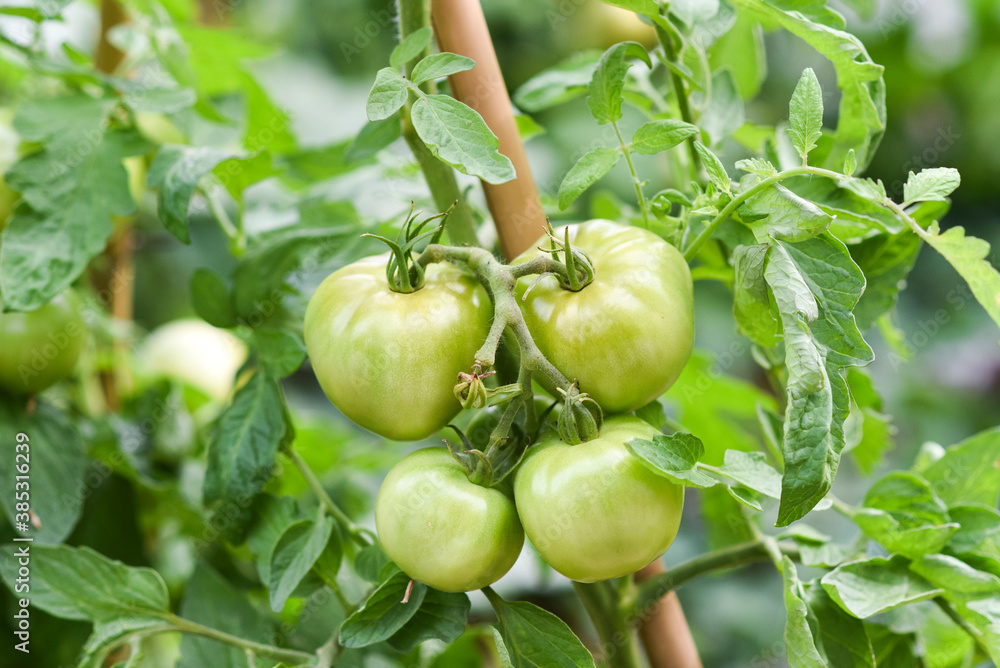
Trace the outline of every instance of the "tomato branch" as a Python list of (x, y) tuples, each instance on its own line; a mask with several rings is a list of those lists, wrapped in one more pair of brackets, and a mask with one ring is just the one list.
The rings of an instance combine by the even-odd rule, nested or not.
[(290, 446), (283, 449), (283, 451), (301, 473), (307, 484), (317, 497), (323, 506), (342, 526), (348, 533), (351, 539), (361, 547), (371, 544), (364, 535), (364, 530), (353, 522), (337, 505), (328, 494), (319, 479), (308, 464), (294, 448)]
[(305, 663), (312, 666), (317, 656), (304, 652), (267, 645), (228, 634), (219, 630), (199, 624), (172, 614), (168, 614), (164, 617), (174, 626), (164, 630), (175, 631), (205, 637), (226, 644), (244, 649), (253, 653), (259, 657), (287, 662), (293, 665)]
[(633, 632), (627, 619), (622, 613), (619, 594), (612, 581), (601, 581), (593, 583), (574, 582), (574, 588), (593, 622), (605, 654), (605, 664), (610, 668), (634, 668), (640, 665), (638, 658), (638, 650)]
[[(645, 615), (647, 610), (653, 609), (664, 595), (689, 581), (711, 572), (742, 566), (752, 563), (770, 560), (770, 555), (767, 546), (763, 540), (756, 540), (700, 555), (641, 584), (634, 598), (628, 605), (629, 613), (626, 617), (637, 621)], [(799, 549), (793, 545), (779, 543), (778, 547), (783, 554), (794, 560), (799, 560)]]

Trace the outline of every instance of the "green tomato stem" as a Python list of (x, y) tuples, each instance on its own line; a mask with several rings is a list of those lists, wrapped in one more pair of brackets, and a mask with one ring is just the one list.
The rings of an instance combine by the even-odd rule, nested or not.
[[(419, 164), (438, 210), (443, 211), (454, 204), (455, 208), (447, 222), (447, 231), (451, 242), (462, 245), (479, 245), (472, 213), (458, 184), (453, 168), (437, 158), (418, 135), (411, 121), (410, 112), (413, 94), (401, 111), (402, 134)], [(419, 29), (430, 25), (430, 0), (398, 0), (398, 9), (400, 40)], [(405, 69), (408, 77), (420, 57), (410, 62)], [(427, 82), (420, 87), (427, 92), (433, 92), (433, 82)], [(430, 55), (430, 45), (421, 56)]]
[(339, 508), (326, 491), (321, 482), (308, 464), (294, 448), (288, 447), (283, 451), (300, 472), (307, 484), (325, 508), (342, 526), (348, 533), (351, 539), (362, 548), (370, 544), (364, 534), (364, 530), (359, 527)]
[(169, 630), (205, 637), (226, 644), (244, 649), (253, 653), (258, 656), (297, 665), (304, 663), (311, 665), (315, 662), (317, 656), (304, 652), (271, 646), (231, 635), (213, 628), (202, 625), (172, 614), (163, 615), (175, 628)]
[(633, 163), (629, 149), (621, 133), (617, 123), (612, 120), (612, 125), (620, 144), (624, 156), (631, 175), (637, 198), (638, 203), (642, 214), (643, 226), (645, 229), (649, 229), (648, 206), (642, 190), (642, 183), (639, 178)]
[[(653, 610), (663, 596), (687, 582), (703, 575), (719, 570), (733, 568), (770, 559), (768, 548), (763, 540), (755, 540), (749, 542), (721, 549), (698, 556), (642, 583), (633, 599), (628, 605), (627, 619), (638, 620)], [(780, 551), (794, 561), (800, 560), (798, 548), (789, 544), (777, 544)]]
[(990, 649), (984, 639), (982, 632), (970, 623), (958, 613), (950, 602), (942, 596), (937, 596), (933, 600), (936, 605), (957, 625), (966, 633), (970, 636), (979, 650), (986, 656), (991, 656)]
[(597, 631), (604, 653), (604, 664), (610, 668), (637, 668), (640, 664), (638, 658), (638, 649), (633, 631), (620, 606), (620, 592), (610, 580), (593, 583), (584, 583), (574, 582), (574, 587)]
[[(665, 17), (660, 17), (660, 20), (654, 20), (653, 24), (659, 41), (664, 49), (665, 60), (664, 64), (670, 75), (671, 84), (676, 96), (678, 108), (683, 121), (691, 124), (695, 123), (683, 80), (675, 70), (666, 63), (677, 61), (678, 54), (673, 39), (665, 27), (670, 25)], [(696, 135), (689, 138), (687, 142), (690, 159), (689, 164), (692, 180), (697, 181), (701, 167), (700, 158), (695, 148)]]

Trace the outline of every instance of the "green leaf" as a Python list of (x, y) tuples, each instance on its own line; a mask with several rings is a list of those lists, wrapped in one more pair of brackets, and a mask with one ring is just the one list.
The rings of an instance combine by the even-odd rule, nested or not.
[(31, 605), (61, 619), (113, 622), (129, 616), (163, 615), (169, 612), (169, 601), (166, 586), (157, 572), (148, 568), (134, 568), (107, 558), (88, 547), (51, 546), (15, 544), (0, 547), (0, 573), (12, 593), (18, 573), (19, 550), (30, 549), (31, 587)]
[(976, 569), (957, 558), (942, 554), (927, 554), (913, 561), (910, 565), (911, 570), (924, 578), (932, 584), (946, 590), (949, 595), (957, 598), (966, 597), (978, 598), (996, 594), (1000, 589), (1000, 577)]
[(894, 633), (890, 628), (876, 624), (865, 622), (865, 628), (872, 645), (877, 666), (917, 666), (920, 662), (917, 645), (917, 637), (915, 633), (900, 634)]
[(949, 509), (949, 517), (959, 525), (959, 530), (953, 535), (946, 548), (948, 553), (959, 557), (967, 563), (981, 570), (1000, 576), (1000, 512), (992, 508), (975, 506), (956, 506)]
[[(7, 456), (0, 462), (0, 505), (13, 528), (22, 521), (29, 526), (28, 532), (18, 532), (18, 536), (31, 536), (34, 545), (58, 544), (67, 538), (81, 516), (83, 501), (88, 495), (85, 485), (88, 463), (80, 430), (68, 413), (43, 400), (38, 402), (34, 411), (28, 415), (22, 403), (0, 397), (0, 422), (8, 436)], [(30, 463), (30, 508), (41, 524), (35, 527), (27, 513), (18, 513), (16, 509), (16, 494), (26, 490), (17, 487), (15, 465)], [(15, 443), (15, 434), (27, 434), (29, 450)], [(22, 453), (25, 459), (15, 459)]]
[(850, 149), (847, 154), (845, 159), (843, 173), (849, 177), (853, 175), (857, 168), (857, 163), (856, 156), (854, 149)]
[(851, 412), (845, 425), (845, 439), (851, 455), (863, 473), (870, 474), (883, 462), (884, 455), (892, 446), (892, 438), (895, 433), (891, 417), (882, 413), (882, 400), (874, 386), (872, 379), (861, 369), (853, 368), (848, 371), (847, 377), (851, 395)]
[(367, 160), (397, 140), (401, 135), (401, 122), (398, 114), (393, 114), (380, 121), (369, 122), (365, 125), (351, 143), (344, 154), (344, 159), (349, 162), (354, 162)]
[[(745, 211), (764, 218), (750, 224), (763, 228), (772, 238), (793, 242), (803, 241), (826, 231), (832, 221), (832, 217), (813, 203), (800, 197), (780, 184), (775, 183), (750, 197), (739, 210), (742, 217)], [(756, 177), (744, 177), (751, 180)]]
[(866, 287), (854, 310), (855, 317), (860, 330), (865, 331), (872, 327), (880, 316), (888, 312), (895, 306), (901, 285), (913, 268), (921, 247), (921, 239), (907, 230), (897, 234), (880, 234), (848, 247), (854, 260), (866, 277)]
[(766, 455), (761, 452), (744, 452), (737, 450), (726, 450), (724, 465), (713, 472), (760, 494), (776, 499), (780, 498), (781, 488), (781, 474), (767, 463)]
[(727, 193), (731, 192), (731, 180), (723, 165), (717, 156), (709, 149), (700, 142), (695, 142), (695, 147), (697, 152), (701, 158), (709, 178), (716, 187)]
[(911, 171), (908, 179), (904, 186), (904, 200), (907, 204), (919, 201), (944, 201), (961, 183), (960, 173), (955, 169), (951, 168), (929, 168), (915, 174)]
[(354, 560), (354, 568), (359, 577), (369, 582), (378, 583), (388, 578), (391, 573), (398, 569), (390, 560), (378, 543), (374, 543), (361, 549)]
[(955, 523), (930, 524), (914, 526), (901, 521), (891, 513), (870, 509), (862, 509), (853, 514), (853, 519), (866, 535), (880, 543), (887, 551), (914, 558), (941, 551), (959, 527)]
[[(217, 573), (206, 565), (200, 563), (187, 583), (180, 611), (181, 616), (191, 621), (242, 638), (270, 645), (274, 634), (273, 624), (254, 607), (243, 593), (238, 591)], [(214, 668), (247, 668), (247, 656), (245, 650), (205, 638), (184, 633), (179, 650), (181, 655), (177, 668), (199, 668), (207, 666)]]
[(488, 587), (484, 591), (499, 619), (495, 627), (501, 636), (511, 667), (517, 668), (595, 668), (594, 659), (566, 623), (553, 614), (527, 602), (506, 602)]
[(188, 147), (169, 145), (162, 148), (150, 168), (148, 178), (150, 186), (159, 189), (158, 198), (158, 212), (165, 228), (183, 243), (190, 243), (190, 236), (187, 223), (187, 217), (191, 199), (200, 181), (224, 161), (234, 157), (234, 152), (208, 147)]
[(22, 105), (14, 121), (15, 128), (24, 140), (43, 144), (42, 149), (22, 157), (6, 174), (6, 182), (24, 198), (4, 228), (0, 248), (0, 289), (7, 310), (33, 311), (66, 289), (85, 270), (91, 259), (103, 251), (112, 229), (112, 216), (132, 214), (136, 206), (128, 190), (128, 175), (121, 161), (142, 141), (136, 133), (128, 131), (110, 131), (105, 123), (119, 102), (113, 98), (94, 98), (79, 94), (39, 100)]
[(870, 559), (843, 564), (825, 575), (821, 580), (823, 587), (831, 598), (846, 611), (857, 618), (862, 619), (908, 604), (930, 599), (942, 593), (942, 589), (934, 587), (918, 576), (909, 571), (906, 559), (899, 557), (885, 558), (877, 557)]
[(281, 612), (284, 608), (287, 600), (302, 580), (311, 570), (325, 548), (334, 528), (334, 520), (325, 516), (322, 522), (299, 521), (287, 528), (275, 545), (271, 557), (269, 589), (269, 599), (272, 611)]
[(825, 234), (796, 244), (776, 243), (768, 250), (765, 275), (779, 309), (782, 325), (789, 378), (787, 384), (788, 407), (785, 418), (784, 443), (785, 470), (778, 525), (783, 526), (804, 516), (829, 490), (839, 464), (840, 454), (845, 444), (844, 422), (849, 412), (849, 394), (841, 367), (868, 364), (874, 355), (859, 332), (851, 312), (864, 287), (864, 278), (841, 242)]
[(236, 315), (228, 287), (223, 278), (216, 273), (206, 268), (199, 268), (193, 274), (190, 283), (191, 301), (196, 313), (210, 324), (216, 327), (225, 328), (233, 327), (237, 324)]
[(392, 68), (397, 69), (407, 64), (424, 52), (431, 44), (433, 37), (433, 29), (429, 26), (425, 26), (407, 35), (391, 52), (389, 61)]
[(288, 528), (301, 519), (296, 501), (291, 497), (283, 497), (277, 498), (265, 493), (258, 497), (261, 503), (261, 509), (257, 515), (258, 519), (256, 524), (250, 531), (247, 537), (247, 545), (254, 556), (258, 574), (262, 583), (270, 583), (270, 571), (271, 557), (278, 541)]
[(416, 615), (428, 590), (425, 584), (414, 581), (408, 602), (402, 603), (408, 586), (412, 580), (402, 572), (397, 572), (379, 586), (368, 599), (363, 608), (353, 613), (342, 625), (339, 632), (339, 639), (342, 646), (350, 648), (364, 647), (389, 639)]
[(745, 123), (743, 102), (737, 89), (736, 83), (730, 68), (724, 67), (714, 72), (711, 81), (711, 96), (709, 105), (699, 119), (699, 127), (708, 134), (710, 146), (717, 146)]
[(423, 82), (450, 76), (457, 73), (474, 69), (476, 62), (470, 58), (452, 53), (444, 52), (428, 56), (419, 61), (413, 69), (410, 77), (413, 84), (419, 84)]
[(283, 378), (291, 375), (301, 366), (305, 359), (306, 350), (302, 334), (297, 330), (274, 328), (265, 326), (253, 329), (253, 339), (254, 347), (260, 356), (261, 363), (276, 377)]
[(981, 631), (984, 643), (993, 662), (1000, 662), (1000, 604), (995, 596), (981, 600), (971, 601), (967, 604), (965, 617), (974, 623), (972, 624)]
[(805, 602), (806, 595), (793, 563), (787, 556), (782, 555), (781, 573), (784, 585), (784, 598), (786, 610), (786, 623), (784, 633), (784, 641), (789, 668), (810, 668), (821, 667), (825, 668), (829, 665), (819, 653), (812, 627), (818, 626), (814, 617), (810, 621), (810, 611)]
[(368, 120), (373, 122), (385, 119), (395, 113), (406, 103), (409, 93), (408, 83), (395, 68), (387, 67), (379, 70), (367, 100), (366, 111)]
[(339, 528), (335, 525), (329, 536), (327, 542), (313, 566), (312, 570), (315, 575), (325, 582), (335, 581), (344, 558), (344, 539)]
[(622, 157), (622, 153), (617, 149), (605, 147), (599, 147), (582, 156), (567, 173), (560, 185), (558, 194), (560, 210), (564, 210), (571, 204), (588, 188), (609, 172)]
[(996, 324), (1000, 327), (1000, 275), (987, 259), (990, 253), (990, 246), (986, 241), (973, 237), (966, 237), (964, 229), (958, 225), (940, 234), (937, 222), (933, 222), (922, 237), (944, 257), (967, 282), (976, 298)]
[(840, 186), (869, 201), (880, 204), (886, 200), (887, 196), (884, 185), (881, 180), (875, 181), (868, 179), (856, 178), (852, 177), (839, 181)]
[(523, 114), (515, 114), (515, 122), (518, 129), (518, 133), (523, 141), (526, 142), (535, 137), (545, 134), (546, 130), (530, 116)]
[(764, 276), (764, 270), (767, 245), (758, 244), (751, 246), (739, 246), (734, 249), (732, 259), (734, 267), (734, 302), (733, 306), (734, 314), (740, 332), (759, 345), (769, 349), (777, 343), (778, 324), (773, 314), (767, 286)]
[(791, 98), (788, 134), (792, 141), (794, 147), (805, 164), (809, 152), (816, 147), (817, 141), (822, 137), (823, 103), (822, 92), (819, 82), (811, 68), (806, 68), (803, 72)]
[(624, 42), (613, 45), (603, 53), (591, 80), (587, 101), (592, 114), (599, 124), (614, 123), (622, 118), (623, 91), (628, 70), (635, 59), (642, 60), (648, 67), (652, 67), (649, 55), (641, 45), (635, 42)]
[(854, 617), (847, 614), (834, 602), (820, 585), (814, 582), (808, 589), (806, 601), (811, 618), (815, 619), (815, 628), (817, 645), (830, 666), (850, 666), (856, 668), (875, 668), (875, 654), (864, 623)]
[(697, 134), (699, 129), (695, 126), (681, 121), (670, 119), (661, 119), (648, 122), (638, 128), (633, 135), (631, 150), (639, 154), (648, 155), (656, 154), (674, 147), (678, 145), (686, 139)]
[(979, 504), (996, 508), (1000, 495), (1000, 428), (994, 428), (975, 435), (949, 448), (944, 456), (922, 472), (922, 476), (938, 494), (943, 502), (949, 506)]
[(242, 207), (244, 199), (244, 191), (251, 186), (278, 174), (280, 170), (272, 163), (272, 155), (266, 150), (247, 156), (231, 157), (218, 164), (212, 171), (217, 180), (222, 184), (237, 203)]
[(686, 433), (676, 433), (668, 436), (660, 434), (653, 437), (652, 441), (639, 438), (635, 438), (626, 443), (626, 448), (650, 469), (678, 484), (703, 488), (714, 486), (718, 482), (713, 477), (695, 468), (698, 460), (704, 452), (704, 446), (697, 437)]
[(452, 97), (441, 95), (424, 95), (411, 107), (411, 116), (414, 127), (421, 138), (428, 146), (434, 155), (463, 173), (478, 177), (489, 183), (498, 184), (512, 180), (516, 175), (512, 164), (509, 159), (498, 151), (498, 140), (477, 112)]
[(204, 487), (204, 499), (207, 506), (221, 502), (245, 503), (259, 493), (274, 472), (275, 458), (280, 445), (291, 440), (292, 430), (287, 421), (284, 400), (279, 383), (266, 371), (258, 369), (236, 393), (232, 403), (219, 417), (214, 438), (210, 444)]
[(771, 162), (757, 158), (750, 158), (737, 161), (735, 164), (736, 168), (740, 170), (755, 174), (764, 178), (769, 178), (778, 174), (777, 170)]
[(146, 617), (126, 617), (102, 623), (96, 623), (83, 648), (77, 663), (77, 668), (104, 668), (105, 659), (110, 652), (121, 645), (129, 643), (132, 639), (173, 630), (173, 625), (159, 617), (152, 616)]
[(801, 3), (790, 4), (786, 10), (767, 0), (735, 0), (734, 4), (749, 11), (767, 24), (776, 23), (807, 43), (832, 62), (837, 74), (837, 84), (841, 92), (837, 129), (833, 132), (831, 148), (824, 157), (823, 165), (836, 171), (843, 165), (848, 150), (855, 149), (858, 168), (863, 169), (868, 165), (884, 131), (886, 118), (883, 68), (872, 61), (859, 38), (836, 27), (832, 27), (813, 20), (800, 11)]
[(416, 613), (403, 627), (388, 639), (388, 644), (399, 652), (411, 652), (418, 644), (427, 640), (436, 639), (446, 643), (452, 642), (459, 638), (465, 630), (471, 605), (468, 595), (461, 593), (446, 593), (428, 587), (427, 592)]
[(598, 51), (584, 51), (571, 56), (566, 60), (538, 74), (520, 86), (514, 95), (514, 100), (517, 106), (524, 111), (535, 112), (566, 102), (587, 92), (601, 55)]

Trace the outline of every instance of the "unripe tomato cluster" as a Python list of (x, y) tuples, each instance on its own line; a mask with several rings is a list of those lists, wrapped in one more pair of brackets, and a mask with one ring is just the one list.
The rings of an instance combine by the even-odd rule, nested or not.
[[(389, 557), (409, 576), (443, 591), (466, 591), (487, 586), (507, 572), (521, 551), (525, 534), (552, 568), (575, 581), (590, 582), (628, 575), (664, 554), (678, 533), (684, 489), (655, 473), (627, 450), (625, 443), (634, 438), (652, 439), (658, 430), (629, 413), (661, 396), (678, 378), (694, 345), (692, 279), (681, 253), (651, 232), (597, 219), (570, 229), (571, 246), (590, 257), (595, 280), (577, 292), (564, 288), (555, 276), (521, 278), (516, 289), (524, 320), (537, 347), (554, 366), (600, 404), (607, 416), (599, 437), (572, 446), (562, 440), (554, 428), (543, 430), (515, 471), (496, 486), (486, 487), (470, 482), (464, 467), (442, 448), (422, 449), (401, 460), (387, 475), (375, 503), (378, 535)], [(423, 288), (411, 293), (394, 292), (387, 283), (387, 255), (367, 258), (337, 271), (323, 282), (311, 300), (305, 318), (305, 341), (318, 381), (334, 405), (357, 424), (393, 440), (420, 440), (444, 428), (461, 408), (452, 390), (458, 373), (469, 369), (490, 328), (492, 311), (487, 293), (469, 273), (449, 264), (430, 264)], [(496, 412), (477, 414), (469, 433), (477, 448), (498, 421)], [(542, 251), (533, 248), (512, 263), (526, 263)]]

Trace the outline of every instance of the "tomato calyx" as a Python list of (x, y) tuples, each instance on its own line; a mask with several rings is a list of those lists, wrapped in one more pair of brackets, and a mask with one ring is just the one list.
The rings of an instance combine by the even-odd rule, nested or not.
[(480, 409), (490, 405), (495, 405), (511, 399), (521, 394), (521, 387), (516, 383), (494, 388), (487, 386), (483, 381), (487, 378), (495, 375), (495, 371), (482, 372), (480, 364), (475, 364), (470, 374), (462, 371), (458, 375), (458, 381), (454, 387), (454, 394), (464, 409)]
[(476, 448), (464, 432), (454, 425), (449, 425), (456, 432), (464, 449), (458, 449), (445, 439), (445, 444), (453, 458), (463, 466), (470, 482), (486, 487), (493, 487), (502, 482), (517, 466), (525, 454), (529, 441), (521, 425), (514, 420), (519, 412), (518, 401), (508, 405), (490, 436), (486, 451)]
[[(446, 211), (426, 218), (415, 225), (415, 221), (420, 212), (415, 212), (411, 201), (411, 209), (403, 226), (400, 230), (395, 241), (383, 236), (369, 233), (360, 236), (374, 238), (386, 244), (392, 250), (386, 268), (386, 278), (389, 286), (394, 292), (405, 293), (412, 293), (422, 288), (424, 283), (425, 266), (414, 259), (415, 246), (424, 239), (429, 239), (428, 245), (438, 243), (443, 233), (445, 221), (454, 208), (454, 204)], [(427, 231), (423, 231), (430, 222), (438, 219), (442, 221), (435, 227)]]
[(599, 404), (587, 394), (579, 392), (579, 383), (574, 380), (568, 391), (561, 388), (556, 389), (562, 397), (563, 409), (558, 418), (557, 425), (560, 436), (567, 444), (574, 445), (591, 440), (599, 436), (603, 422), (603, 412)]
[(575, 292), (582, 290), (594, 280), (595, 273), (592, 261), (587, 253), (577, 248), (572, 247), (570, 239), (569, 226), (564, 227), (564, 238), (560, 240), (549, 225), (545, 232), (550, 242), (549, 248), (538, 247), (538, 250), (549, 254), (558, 261), (562, 253), (562, 263), (565, 269), (565, 275), (561, 272), (547, 272), (538, 276), (522, 297), (522, 302), (534, 286), (545, 276), (553, 274), (557, 276), (561, 286), (565, 289)]

